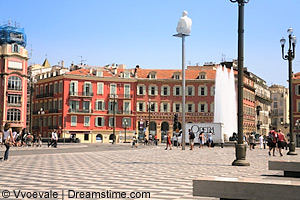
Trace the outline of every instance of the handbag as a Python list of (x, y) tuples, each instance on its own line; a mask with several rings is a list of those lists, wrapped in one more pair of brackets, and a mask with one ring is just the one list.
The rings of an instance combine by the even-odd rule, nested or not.
[(9, 146), (10, 148), (12, 146), (12, 142), (11, 138), (7, 138), (5, 141), (5, 145)]

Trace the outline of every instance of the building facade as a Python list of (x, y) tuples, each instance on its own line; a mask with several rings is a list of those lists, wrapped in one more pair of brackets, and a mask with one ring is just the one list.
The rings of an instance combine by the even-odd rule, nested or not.
[[(289, 133), (289, 93), (288, 89), (283, 86), (279, 85), (273, 85), (269, 87), (269, 88), (271, 92), (271, 97), (272, 101), (271, 108), (271, 126), (277, 130), (280, 129), (285, 133)], [(294, 107), (298, 105), (294, 103)]]
[(5, 26), (0, 26), (0, 79), (1, 77), (0, 86), (0, 125), (4, 126), (3, 125), (8, 122), (14, 130), (18, 130), (26, 127), (27, 119), (27, 66), (28, 55), (26, 48), (26, 36), (23, 29), (22, 29), (8, 25), (3, 25)]

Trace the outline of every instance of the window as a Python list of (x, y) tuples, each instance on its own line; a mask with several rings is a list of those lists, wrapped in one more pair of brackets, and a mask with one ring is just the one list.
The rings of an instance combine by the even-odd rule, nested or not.
[(124, 114), (130, 114), (130, 102), (124, 102)]
[(152, 73), (151, 75), (150, 73), (150, 79), (155, 79), (156, 78), (156, 74)]
[(277, 102), (274, 102), (273, 104), (273, 108), (278, 108), (278, 106)]
[(46, 99), (44, 102), (44, 110), (48, 110), (48, 101)]
[(83, 101), (83, 110), (85, 111), (89, 111), (90, 109), (90, 102), (88, 101)]
[(21, 78), (20, 78), (16, 76), (10, 76), (8, 80), (8, 90), (22, 90), (22, 87)]
[(19, 45), (15, 44), (13, 44), (12, 47), (12, 52), (20, 53), (19, 52), (20, 48), (19, 50)]
[(21, 113), (19, 109), (8, 109), (7, 114), (7, 121), (20, 121), (21, 117)]
[(103, 90), (104, 84), (102, 83), (97, 83), (97, 94), (103, 95), (101, 94), (103, 94)]
[(40, 93), (41, 95), (44, 94), (43, 85), (41, 85), (40, 88)]
[(115, 100), (115, 102), (111, 101), (112, 102), (109, 102), (108, 108), (110, 112), (113, 112), (115, 109), (115, 113), (118, 109), (118, 104)]
[(78, 87), (76, 86), (78, 86), (78, 82), (72, 81), (71, 80), (70, 87), (70, 95), (78, 95), (77, 92), (78, 91)]
[(215, 94), (215, 86), (211, 86), (211, 96), (214, 96)]
[(53, 84), (50, 84), (49, 89), (51, 90), (48, 92), (53, 94), (54, 93), (54, 89)]
[(143, 111), (143, 105), (145, 105), (141, 102), (139, 102), (138, 105), (138, 111)]
[(84, 116), (84, 126), (90, 126), (90, 116)]
[(200, 104), (200, 112), (205, 112), (205, 104)]
[(48, 103), (48, 108), (49, 110), (53, 109), (53, 103), (54, 102), (50, 101)]
[(111, 84), (110, 87), (110, 94), (117, 94), (116, 85), (117, 84)]
[(44, 93), (47, 94), (48, 94), (49, 90), (48, 85), (45, 85), (45, 88)]
[(161, 95), (164, 96), (169, 96), (170, 94), (170, 90), (169, 86), (162, 86), (161, 89)]
[(12, 105), (13, 106), (21, 106), (21, 95), (13, 94), (8, 94), (8, 98), (7, 103)]
[[(62, 126), (62, 116), (59, 116), (58, 121), (58, 125), (61, 126)], [(65, 121), (65, 123), (66, 123), (66, 122)]]
[(36, 86), (36, 95), (40, 94), (39, 93), (39, 88), (40, 87)]
[(53, 125), (52, 116), (49, 116), (48, 119), (48, 126), (52, 126)]
[(59, 99), (58, 108), (60, 111), (62, 108), (62, 99)]
[(126, 84), (124, 90), (124, 94), (125, 98), (130, 98), (130, 85)]
[(155, 95), (155, 87), (153, 86), (151, 86), (151, 91), (150, 95)]
[(89, 134), (84, 134), (84, 140), (87, 141), (89, 140)]
[(84, 82), (83, 91), (83, 96), (93, 96), (92, 89), (92, 84), (87, 82), (85, 84)]
[(162, 111), (164, 112), (168, 112), (168, 105), (169, 104), (165, 103), (163, 105), (163, 110)]
[(199, 86), (198, 89), (198, 96), (207, 96), (207, 87), (205, 86)]
[(187, 95), (189, 96), (193, 96), (193, 87), (192, 86), (188, 86), (187, 89)]
[(139, 86), (139, 90), (138, 88), (139, 92), (138, 94), (143, 95), (144, 91), (143, 93), (143, 86)]
[(71, 116), (71, 126), (77, 126), (77, 116)]
[(180, 104), (175, 104), (175, 112), (180, 112)]
[(173, 95), (176, 96), (180, 96), (181, 94), (180, 88), (181, 90), (181, 88), (177, 86), (175, 86), (174, 89)]
[(95, 107), (96, 110), (105, 110), (105, 102), (102, 100), (97, 100), (95, 104), (96, 104)]
[(62, 82), (59, 82), (59, 93), (62, 93), (63, 86)]
[(99, 77), (103, 77), (103, 71), (96, 71), (96, 76)]
[(57, 117), (55, 116), (53, 116), (53, 126), (56, 126), (57, 124)]
[(180, 75), (175, 75), (174, 78), (175, 79), (179, 80), (180, 79)]
[(56, 94), (58, 91), (58, 84), (59, 83), (55, 82), (54, 87), (54, 93)]
[(188, 109), (188, 112), (192, 112), (193, 108), (192, 110), (193, 106), (192, 104), (188, 104), (187, 108), (188, 107), (187, 111)]
[(104, 126), (105, 125), (104, 121), (104, 117), (96, 117), (95, 120), (95, 126), (100, 127)]
[(111, 117), (109, 119), (109, 127), (113, 127), (114, 125), (114, 119), (115, 118)]
[(70, 105), (69, 106), (71, 111), (75, 111), (79, 109), (79, 101), (75, 101), (71, 100), (70, 103)]

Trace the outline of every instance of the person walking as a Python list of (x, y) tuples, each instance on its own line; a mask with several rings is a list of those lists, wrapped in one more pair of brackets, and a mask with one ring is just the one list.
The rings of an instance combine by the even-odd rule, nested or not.
[(202, 131), (199, 135), (199, 145), (200, 143), (199, 148), (203, 148), (204, 144), (204, 134)]
[(56, 148), (57, 148), (57, 143), (58, 137), (56, 131), (57, 130), (53, 130), (52, 134), (51, 135), (51, 141), (52, 142), (48, 143), (48, 147), (51, 145)]
[(209, 132), (208, 135), (207, 134), (209, 148), (211, 148), (213, 141), (212, 136), (212, 132)]
[(194, 146), (194, 144), (195, 134), (190, 130), (192, 129), (188, 129), (189, 133), (190, 148), (190, 150), (193, 150)]
[(281, 156), (283, 156), (282, 151), (287, 143), (287, 140), (285, 136), (281, 131), (281, 129), (279, 129), (277, 134), (278, 140), (278, 147), (280, 155)]
[(271, 152), (273, 149), (273, 156), (275, 156), (275, 152), (277, 140), (277, 132), (276, 134), (275, 130), (271, 130), (268, 135), (268, 143), (267, 145), (269, 146), (269, 150), (268, 152), (269, 156), (271, 156)]
[(253, 134), (250, 134), (249, 137), (249, 142), (250, 146), (249, 144), (250, 150), (254, 149), (255, 140)]
[(13, 139), (12, 129), (10, 128), (10, 124), (8, 123), (6, 123), (3, 129), (2, 133), (2, 137), (4, 141), (4, 144), (6, 148), (6, 150), (4, 154), (4, 161), (8, 161), (9, 150), (11, 145), (14, 143), (14, 137)]
[(172, 150), (171, 146), (172, 148), (171, 137), (171, 136), (169, 132), (167, 134), (167, 142), (165, 150), (167, 150), (169, 146), (170, 150)]

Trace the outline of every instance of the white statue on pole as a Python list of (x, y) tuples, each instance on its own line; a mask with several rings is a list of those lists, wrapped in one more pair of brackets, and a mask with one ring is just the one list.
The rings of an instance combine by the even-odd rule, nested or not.
[(180, 19), (177, 26), (176, 30), (178, 33), (185, 34), (189, 34), (191, 31), (192, 20), (188, 17), (187, 16), (188, 12), (187, 11), (183, 11), (182, 17)]

